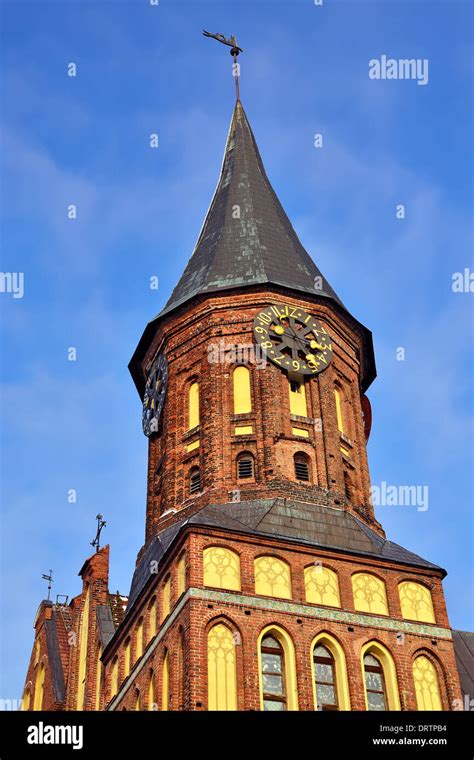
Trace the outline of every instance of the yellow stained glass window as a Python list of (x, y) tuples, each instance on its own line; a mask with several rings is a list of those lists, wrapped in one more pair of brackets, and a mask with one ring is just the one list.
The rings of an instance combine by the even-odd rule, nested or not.
[(157, 711), (156, 697), (155, 684), (154, 673), (152, 669), (150, 672), (150, 676), (148, 692), (148, 711)]
[(313, 565), (304, 569), (304, 576), (306, 601), (313, 603), (318, 604), (336, 607), (340, 607), (340, 599), (338, 579), (335, 572), (321, 565)]
[(203, 558), (203, 563), (204, 585), (229, 590), (240, 590), (240, 559), (238, 555), (231, 550), (224, 547), (216, 546), (204, 549)]
[(41, 711), (42, 709), (44, 690), (44, 685), (46, 668), (44, 663), (41, 663), (38, 667), (35, 684), (34, 699), (34, 704), (33, 709), (36, 711)]
[(184, 552), (180, 558), (178, 563), (177, 570), (177, 588), (178, 598), (183, 594), (186, 588), (186, 556)]
[(384, 615), (389, 615), (384, 581), (369, 573), (358, 573), (352, 576), (352, 584), (355, 609), (358, 611)]
[(233, 392), (234, 414), (239, 414), (250, 413), (252, 409), (251, 398), (250, 371), (246, 366), (237, 366), (233, 372)]
[(112, 664), (111, 677), (111, 697), (116, 696), (118, 689), (118, 684), (119, 666), (118, 659), (119, 658), (115, 657)]
[(199, 425), (200, 421), (199, 398), (199, 385), (197, 382), (193, 382), (189, 387), (188, 394), (188, 428), (190, 430)]
[(291, 599), (291, 578), (289, 565), (285, 562), (273, 556), (264, 556), (256, 559), (254, 564), (255, 578), (255, 590), (256, 594)]
[(162, 595), (162, 615), (161, 619), (163, 620), (170, 614), (171, 606), (171, 579), (172, 578), (168, 577), (163, 586)]
[(77, 710), (82, 710), (84, 705), (85, 689), (87, 662), (88, 635), (89, 621), (90, 593), (90, 588), (88, 585), (84, 605), (81, 622), (80, 637), (79, 671), (78, 678), (77, 706)]
[(31, 695), (31, 688), (28, 686), (25, 690), (23, 696), (23, 698), (21, 704), (21, 711), (27, 711), (30, 709)]
[(144, 622), (142, 617), (138, 622), (135, 634), (135, 662), (142, 656), (143, 652), (143, 644)]
[(237, 710), (236, 649), (234, 638), (231, 631), (224, 624), (220, 623), (212, 627), (208, 634), (208, 710), (230, 711)]
[(334, 388), (334, 393), (336, 408), (337, 423), (339, 432), (344, 434), (344, 423), (342, 407), (342, 399), (340, 390)]
[(149, 641), (156, 635), (157, 627), (157, 601), (156, 597), (154, 597), (149, 607), (148, 618), (148, 637)]
[(432, 662), (426, 656), (422, 655), (416, 658), (413, 665), (413, 673), (415, 685), (417, 705), (418, 710), (437, 711), (442, 710), (442, 706), (436, 669)]
[(399, 592), (402, 614), (405, 619), (416, 620), (422, 622), (435, 623), (435, 619), (430, 589), (416, 582), (407, 581), (399, 584)]
[(307, 417), (307, 407), (305, 387), (304, 383), (299, 384), (293, 382), (289, 382), (290, 413), (298, 416)]
[(162, 710), (166, 712), (169, 708), (169, 656), (168, 651), (165, 656), (163, 661), (162, 676)]
[(124, 677), (127, 677), (129, 675), (131, 666), (131, 642), (129, 638), (125, 641), (124, 650)]

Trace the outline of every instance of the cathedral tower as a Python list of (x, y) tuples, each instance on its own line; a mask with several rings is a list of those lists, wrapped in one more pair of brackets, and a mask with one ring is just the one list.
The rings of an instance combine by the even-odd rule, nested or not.
[[(64, 709), (255, 710), (377, 710), (458, 709), (461, 693), (442, 585), (445, 570), (387, 539), (371, 504), (366, 444), (370, 431), (370, 406), (365, 394), (376, 375), (371, 333), (345, 307), (300, 242), (269, 181), (244, 109), (237, 99), (227, 139), (220, 178), (191, 259), (163, 310), (147, 325), (129, 366), (143, 405), (143, 430), (148, 439), (148, 481), (144, 543), (139, 552), (125, 613), (114, 614), (122, 599), (107, 593), (106, 553), (83, 565), (83, 594), (75, 600), (75, 628), (81, 640), (69, 666), (63, 641), (53, 644), (68, 676), (50, 700)], [(38, 635), (60, 613), (45, 605), (38, 620)], [(36, 665), (33, 656), (28, 677), (33, 701)], [(80, 631), (90, 630), (85, 644)]]

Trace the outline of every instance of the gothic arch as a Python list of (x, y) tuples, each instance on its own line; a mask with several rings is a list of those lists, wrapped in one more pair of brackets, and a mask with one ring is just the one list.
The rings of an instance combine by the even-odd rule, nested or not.
[(368, 709), (367, 694), (365, 686), (365, 675), (364, 658), (366, 654), (373, 654), (381, 663), (383, 670), (387, 695), (388, 710), (393, 711), (400, 711), (401, 707), (398, 684), (398, 677), (396, 664), (392, 654), (386, 646), (376, 639), (372, 639), (364, 644), (361, 648), (360, 662), (361, 666), (362, 681), (364, 686), (364, 690), (366, 709)]
[(291, 711), (295, 711), (299, 710), (298, 703), (297, 676), (296, 669), (296, 660), (294, 643), (291, 635), (282, 625), (272, 623), (264, 627), (259, 634), (257, 642), (259, 682), (260, 702), (261, 710), (264, 710), (263, 699), (262, 658), (262, 641), (264, 637), (270, 635), (279, 641), (284, 653), (285, 681), (287, 696), (287, 709)]
[(343, 645), (335, 635), (326, 631), (320, 631), (313, 639), (310, 646), (310, 654), (312, 674), (312, 678), (313, 694), (315, 709), (317, 708), (314, 665), (313, 654), (314, 650), (317, 645), (325, 646), (331, 653), (335, 661), (339, 709), (342, 711), (350, 711), (351, 707), (349, 686), (345, 651)]
[[(436, 673), (440, 700), (442, 709), (450, 709), (450, 707), (445, 707), (445, 705), (449, 705), (449, 699), (448, 678), (443, 664), (439, 656), (429, 649), (425, 647), (419, 647), (413, 651), (411, 657), (411, 675), (414, 684), (414, 674), (413, 669), (416, 659), (420, 657), (425, 657), (431, 664), (434, 668)], [(416, 697), (416, 688), (415, 690), (415, 699)]]

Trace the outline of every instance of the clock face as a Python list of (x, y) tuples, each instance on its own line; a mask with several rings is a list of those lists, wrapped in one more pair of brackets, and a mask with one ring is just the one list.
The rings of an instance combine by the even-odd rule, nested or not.
[(257, 343), (268, 358), (283, 370), (294, 375), (315, 375), (327, 368), (332, 358), (333, 351), (331, 338), (321, 323), (315, 318), (301, 309), (289, 304), (280, 303), (269, 306), (259, 313), (254, 321), (254, 335)]
[(150, 369), (147, 380), (143, 401), (142, 425), (144, 434), (148, 437), (158, 431), (158, 426), (164, 403), (166, 394), (168, 375), (168, 364), (165, 354), (157, 356)]

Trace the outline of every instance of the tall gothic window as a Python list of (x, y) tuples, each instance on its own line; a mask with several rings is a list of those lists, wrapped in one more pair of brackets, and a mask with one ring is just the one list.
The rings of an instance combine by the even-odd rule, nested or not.
[(119, 663), (118, 658), (119, 657), (115, 656), (112, 662), (111, 675), (111, 698), (115, 696), (118, 692), (119, 674)]
[(345, 434), (345, 424), (343, 408), (343, 399), (342, 392), (337, 386), (334, 390), (334, 396), (336, 409), (336, 413), (337, 423), (338, 429), (341, 434)]
[(241, 414), (250, 413), (252, 410), (251, 394), (250, 373), (249, 369), (244, 366), (237, 366), (233, 372), (233, 392), (234, 414)]
[(287, 710), (287, 701), (285, 683), (285, 674), (284, 651), (280, 642), (269, 634), (262, 639), (261, 646), (262, 683), (263, 699), (264, 711), (283, 711)]
[(80, 638), (79, 668), (78, 681), (77, 704), (77, 710), (82, 710), (84, 706), (85, 690), (87, 671), (87, 659), (88, 637), (89, 620), (90, 598), (90, 587), (88, 584), (84, 604), (81, 621)]
[(337, 688), (336, 667), (334, 657), (329, 649), (321, 645), (316, 645), (313, 651), (314, 674), (317, 708), (323, 710), (339, 710), (339, 705)]
[(430, 623), (436, 623), (435, 618), (431, 594), (430, 590), (425, 586), (415, 582), (407, 581), (399, 584), (399, 594), (401, 606), (402, 616), (407, 619)]
[(31, 686), (27, 685), (24, 692), (21, 704), (21, 711), (29, 711), (30, 709), (31, 697)]
[(153, 669), (150, 669), (149, 675), (148, 696), (148, 711), (157, 711), (157, 703), (155, 681), (155, 677)]
[(389, 615), (384, 581), (369, 573), (357, 573), (352, 576), (352, 584), (355, 609), (358, 611), (384, 615)]
[(291, 577), (289, 565), (284, 561), (272, 556), (263, 556), (256, 559), (254, 564), (255, 582), (255, 593), (260, 595), (291, 599)]
[(414, 660), (413, 667), (413, 674), (415, 686), (417, 706), (418, 710), (423, 711), (440, 711), (443, 709), (441, 700), (437, 673), (434, 664), (424, 655), (420, 655)]
[(44, 661), (38, 667), (35, 683), (34, 697), (34, 701), (33, 710), (37, 711), (41, 711), (43, 706), (44, 687), (46, 668)]
[(161, 707), (162, 711), (169, 711), (169, 686), (170, 682), (169, 665), (169, 654), (167, 650), (163, 660), (162, 671), (162, 703)]
[(368, 711), (384, 711), (388, 709), (387, 702), (386, 689), (383, 668), (380, 661), (372, 654), (366, 654), (364, 657), (364, 671), (365, 683)]
[(199, 383), (195, 381), (190, 384), (188, 391), (188, 429), (190, 430), (198, 426), (200, 423)]
[(180, 557), (178, 562), (177, 569), (177, 595), (178, 599), (185, 591), (186, 587), (186, 555), (184, 551)]
[(239, 555), (229, 549), (219, 546), (213, 546), (205, 549), (203, 553), (203, 578), (205, 586), (213, 587), (222, 589), (239, 591), (241, 587), (240, 584), (240, 560)]
[(221, 622), (211, 628), (208, 634), (208, 710), (231, 711), (237, 710), (236, 648), (234, 638), (229, 628)]
[(171, 609), (171, 578), (172, 577), (168, 576), (163, 585), (162, 590), (162, 610), (161, 618), (162, 622), (170, 613)]
[(131, 641), (129, 637), (125, 642), (124, 649), (124, 677), (127, 677), (129, 675), (131, 666)]
[(150, 641), (156, 635), (157, 629), (157, 600), (156, 596), (154, 596), (149, 606), (148, 611), (148, 640)]
[(143, 643), (144, 629), (144, 621), (142, 616), (138, 622), (136, 629), (135, 636), (135, 662), (142, 656), (143, 652), (143, 648), (144, 642)]

